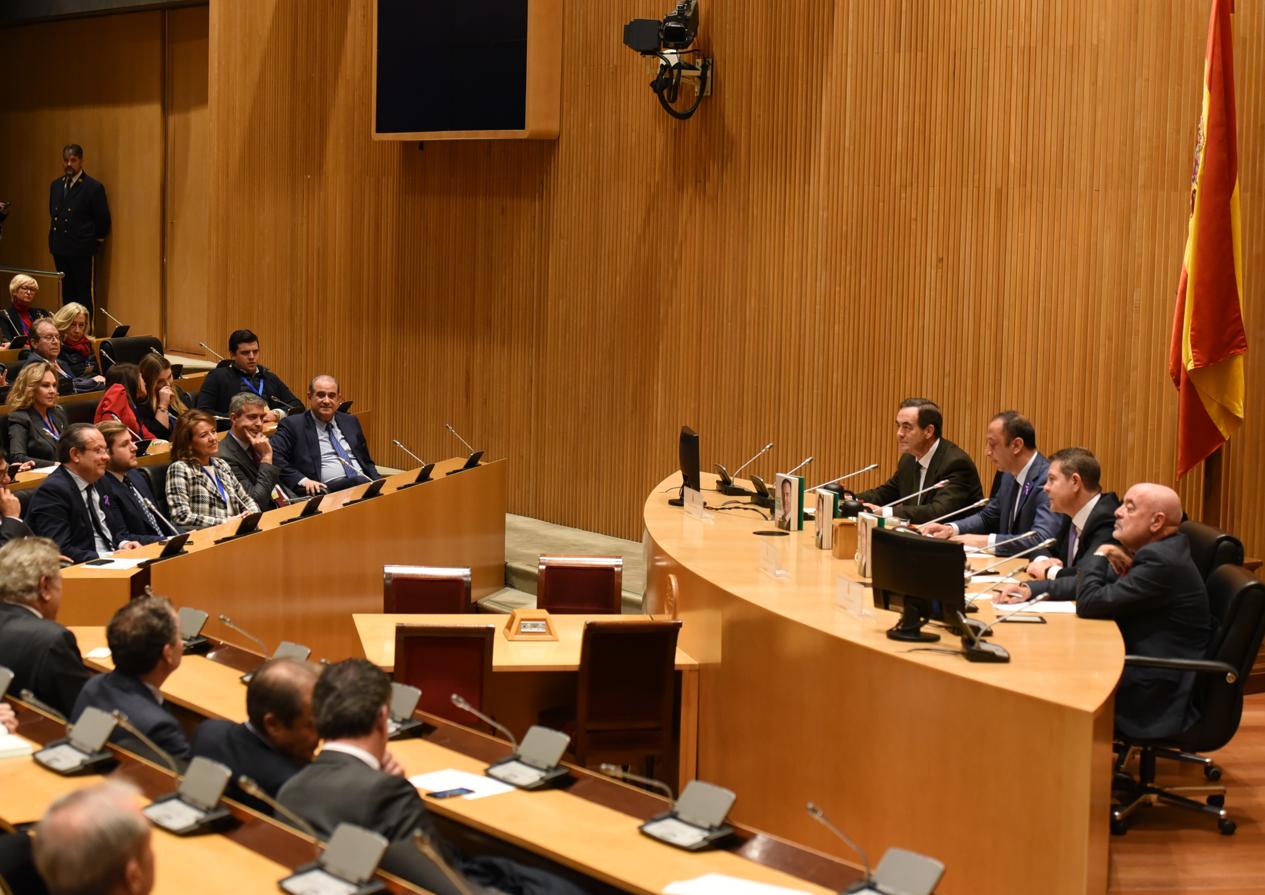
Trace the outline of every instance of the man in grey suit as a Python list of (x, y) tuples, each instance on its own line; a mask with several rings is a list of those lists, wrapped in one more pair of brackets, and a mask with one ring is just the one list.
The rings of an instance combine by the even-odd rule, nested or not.
[[(165, 597), (145, 596), (126, 603), (114, 613), (105, 631), (115, 670), (95, 676), (85, 684), (70, 716), (73, 723), (89, 705), (107, 712), (120, 710), (131, 723), (180, 764), (192, 758), (189, 743), (179, 723), (163, 706), (162, 684), (181, 664), (183, 651), (177, 614)], [(116, 729), (111, 739), (126, 748), (148, 757), (152, 752), (120, 727)], [(154, 756), (154, 760), (161, 762), (161, 756)]]
[[(1050, 509), (1049, 495), (1044, 491), (1049, 465), (1048, 460), (1037, 451), (1035, 429), (1030, 420), (1014, 410), (1006, 410), (994, 416), (986, 430), (985, 453), (1003, 476), (996, 494), (982, 510), (956, 522), (928, 524), (922, 527), (922, 533), (937, 537), (951, 538), (968, 546), (993, 549), (998, 556), (1013, 555), (1057, 535), (1061, 522)], [(1029, 537), (1016, 539), (1012, 537), (1030, 531), (1036, 532)]]
[[(1082, 561), (1077, 573), (1076, 606), (1078, 617), (1092, 619), (1113, 619), (1119, 627), (1128, 654), (1165, 658), (1204, 659), (1213, 625), (1204, 580), (1191, 559), (1188, 539), (1178, 531), (1182, 516), (1180, 497), (1169, 487), (1143, 482), (1129, 489), (1115, 515), (1114, 537), (1118, 544), (1104, 544)], [(1163, 669), (1125, 667), (1117, 692), (1115, 707), (1117, 731), (1130, 738), (1159, 738), (1181, 732), (1198, 718), (1190, 700), (1194, 673)]]
[(277, 498), (285, 496), (279, 491), (280, 468), (273, 463), (273, 449), (270, 441), (264, 434), (264, 425), (270, 414), (267, 402), (261, 397), (251, 392), (240, 392), (232, 398), (229, 405), (230, 431), (221, 442), (218, 456), (229, 464), (236, 478), (262, 511), (278, 507)]

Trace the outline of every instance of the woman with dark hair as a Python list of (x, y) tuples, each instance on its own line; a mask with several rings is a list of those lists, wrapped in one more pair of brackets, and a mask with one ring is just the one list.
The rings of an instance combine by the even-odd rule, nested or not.
[(137, 365), (128, 363), (120, 363), (112, 365), (105, 377), (107, 388), (94, 413), (94, 424), (109, 419), (117, 420), (129, 429), (138, 440), (151, 440), (156, 437), (140, 420), (138, 411), (145, 394)]
[(165, 357), (151, 352), (143, 357), (138, 366), (141, 383), (138, 391), (145, 396), (138, 406), (138, 417), (142, 425), (159, 438), (170, 440), (178, 418), (188, 409), (181, 399), (179, 392), (174, 386), (172, 366)]
[(184, 528), (205, 528), (230, 519), (258, 511), (258, 506), (246, 492), (227, 462), (217, 457), (219, 444), (214, 417), (204, 411), (190, 410), (178, 419), (172, 443), (173, 461), (169, 467), (166, 479), (166, 493), (173, 523)]

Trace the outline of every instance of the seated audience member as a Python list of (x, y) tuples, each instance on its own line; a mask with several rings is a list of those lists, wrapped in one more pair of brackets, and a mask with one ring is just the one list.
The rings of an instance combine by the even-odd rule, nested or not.
[(96, 424), (105, 439), (109, 456), (106, 474), (101, 479), (99, 485), (102, 494), (108, 496), (113, 507), (117, 509), (124, 525), (124, 538), (144, 544), (156, 542), (179, 533), (178, 529), (168, 521), (159, 511), (147, 478), (138, 470), (136, 447), (132, 434), (123, 424), (112, 419)]
[(60, 335), (51, 318), (39, 318), (32, 324), (31, 343), (31, 351), (22, 361), (23, 366), (30, 364), (45, 362), (51, 365), (58, 379), (59, 391), (80, 393), (96, 391), (105, 387), (105, 378), (100, 375), (77, 377), (73, 374), (70, 364), (61, 357), (61, 344)]
[(150, 440), (155, 437), (154, 433), (144, 426), (141, 420), (140, 408), (146, 397), (137, 365), (129, 363), (119, 363), (111, 366), (107, 375), (105, 391), (94, 412), (94, 424), (107, 420), (116, 420), (124, 425), (140, 439)]
[[(129, 601), (116, 611), (107, 626), (106, 635), (114, 670), (91, 678), (83, 687), (72, 711), (71, 722), (90, 706), (109, 712), (120, 710), (132, 724), (180, 764), (191, 758), (190, 747), (180, 723), (164, 709), (160, 686), (181, 664), (183, 649), (176, 610), (165, 597), (144, 596)], [(152, 751), (119, 726), (111, 737), (113, 742), (148, 757)]]
[(371, 457), (360, 424), (353, 415), (336, 411), (342, 399), (335, 377), (322, 374), (312, 380), (308, 389), (309, 408), (305, 413), (287, 418), (280, 423), (273, 437), (273, 446), (283, 485), (293, 493), (312, 495), (324, 491), (335, 491), (361, 484), (380, 477)]
[(226, 520), (258, 511), (258, 507), (242, 486), (227, 463), (218, 457), (219, 441), (213, 416), (201, 411), (188, 411), (178, 422), (172, 445), (173, 461), (168, 469), (166, 480), (166, 495), (172, 523), (183, 528), (202, 528), (218, 524)]
[(101, 372), (96, 354), (91, 341), (87, 335), (88, 323), (88, 311), (83, 305), (76, 302), (69, 302), (53, 314), (51, 318), (57, 329), (61, 340), (61, 348), (60, 357), (67, 369), (77, 378), (93, 377)]
[(236, 394), (230, 403), (229, 412), (232, 427), (221, 442), (219, 455), (231, 468), (234, 474), (250, 496), (261, 509), (271, 509), (278, 505), (278, 497), (283, 503), (286, 499), (279, 486), (281, 470), (274, 463), (273, 446), (263, 431), (269, 408), (261, 397), (248, 392)]
[(943, 418), (939, 406), (926, 398), (906, 398), (901, 404), (896, 416), (896, 437), (901, 455), (896, 473), (884, 484), (857, 494), (857, 499), (869, 505), (871, 510), (914, 494), (943, 480), (949, 482), (945, 486), (893, 507), (887, 514), (906, 519), (913, 523), (922, 523), (970, 505), (981, 499), (983, 494), (977, 470), (967, 454), (949, 440), (942, 437)]
[[(1188, 539), (1178, 531), (1183, 514), (1179, 495), (1169, 487), (1144, 482), (1129, 489), (1115, 513), (1114, 544), (1104, 544), (1082, 560), (1076, 576), (1076, 611), (1080, 618), (1114, 619), (1120, 630), (1127, 654), (1165, 658), (1202, 659), (1213, 627), (1204, 580), (1191, 558)], [(1160, 669), (1125, 667), (1115, 698), (1116, 731), (1131, 738), (1160, 738), (1181, 732), (1198, 718), (1190, 700), (1195, 673)]]
[[(1037, 451), (1035, 431), (1031, 421), (1011, 409), (998, 414), (991, 420), (986, 432), (985, 452), (1003, 478), (997, 492), (983, 509), (956, 522), (934, 523), (922, 527), (922, 532), (935, 537), (950, 538), (969, 546), (993, 548), (998, 556), (1011, 555), (1033, 547), (1056, 534), (1061, 521), (1050, 511), (1049, 496), (1044, 489), (1049, 466), (1048, 460)], [(1016, 540), (1012, 537), (1030, 531), (1036, 532), (1029, 537)]]
[(30, 502), (27, 522), (32, 531), (57, 543), (63, 553), (76, 563), (96, 559), (117, 549), (126, 549), (140, 545), (123, 537), (125, 526), (122, 517), (96, 486), (106, 471), (109, 457), (104, 438), (94, 426), (86, 423), (74, 423), (64, 429), (59, 442), (59, 466), (40, 484)]
[(9, 286), (11, 305), (0, 313), (0, 348), (9, 348), (11, 342), (20, 335), (29, 336), (35, 320), (51, 316), (51, 312), (43, 308), (34, 307), (32, 303), (38, 294), (40, 288), (36, 279), (24, 274), (18, 274), (11, 279)]
[(1001, 603), (1024, 602), (1039, 594), (1050, 600), (1070, 600), (1076, 597), (1076, 571), (1083, 559), (1092, 555), (1101, 545), (1113, 543), (1114, 515), (1121, 502), (1114, 492), (1102, 492), (1100, 485), (1101, 468), (1098, 460), (1087, 449), (1074, 447), (1061, 450), (1052, 456), (1045, 489), (1053, 511), (1063, 515), (1063, 523), (1051, 555), (1041, 556), (1031, 561), (1025, 570), (1034, 580), (1019, 584), (1006, 584), (994, 602)]
[(0, 449), (0, 547), (11, 540), (32, 536), (31, 530), (21, 518), (21, 504), (19, 499), (9, 488), (12, 483), (11, 472), (17, 467), (10, 466), (2, 449)]
[(51, 895), (148, 895), (154, 887), (155, 865), (150, 824), (142, 812), (140, 793), (130, 784), (109, 780), (71, 792), (54, 801), (36, 827), (33, 842), (33, 855), (36, 867)]
[(15, 672), (8, 692), (16, 694), (28, 688), (37, 698), (63, 715), (68, 716), (89, 676), (73, 633), (56, 621), (62, 598), (62, 573), (58, 546), (46, 539), (33, 537), (9, 542), (0, 551), (0, 663)]
[(193, 756), (205, 756), (230, 768), (233, 773), (228, 795), (265, 813), (272, 813), (265, 804), (241, 791), (236, 782), (240, 774), (249, 776), (274, 798), (285, 783), (312, 761), (318, 742), (312, 714), (312, 691), (320, 671), (314, 664), (287, 658), (267, 660), (253, 675), (246, 691), (247, 722), (235, 723), (221, 719), (210, 719), (201, 723), (191, 742)]
[(279, 419), (302, 403), (277, 375), (259, 363), (260, 346), (258, 337), (251, 330), (241, 329), (230, 334), (228, 345), (230, 363), (214, 370), (207, 376), (197, 396), (197, 408), (219, 416), (227, 416), (232, 396), (244, 391), (251, 392), (265, 400), (272, 411), (274, 419)]
[(10, 411), (6, 423), (9, 456), (16, 465), (30, 463), (35, 466), (48, 466), (57, 462), (58, 446), (62, 433), (68, 424), (66, 411), (58, 405), (58, 383), (52, 365), (43, 362), (25, 365), (18, 374), (9, 394)]
[[(404, 777), (404, 770), (387, 750), (391, 683), (385, 672), (363, 659), (349, 659), (323, 668), (313, 691), (312, 703), (316, 730), (324, 745), (315, 760), (281, 787), (277, 801), (308, 821), (321, 836), (328, 837), (340, 822), (351, 823), (379, 833), (393, 843), (408, 843), (416, 830), (431, 838), (439, 852), (476, 883), (507, 893), (521, 892), (580, 893), (574, 886), (546, 872), (507, 860), (488, 857), (464, 857), (440, 839), (415, 787)], [(382, 868), (438, 893), (455, 892), (452, 883), (410, 845), (387, 852)]]
[(155, 437), (170, 441), (174, 432), (176, 419), (188, 409), (174, 384), (172, 366), (166, 358), (150, 352), (142, 358), (138, 366), (140, 383), (136, 393), (145, 396), (138, 401), (137, 414), (142, 427)]

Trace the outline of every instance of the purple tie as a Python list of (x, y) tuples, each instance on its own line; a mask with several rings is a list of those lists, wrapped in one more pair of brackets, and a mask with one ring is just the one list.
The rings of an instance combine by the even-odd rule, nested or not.
[(1066, 568), (1071, 568), (1074, 563), (1079, 538), (1077, 528), (1073, 524), (1070, 529), (1068, 541), (1068, 551), (1066, 563)]

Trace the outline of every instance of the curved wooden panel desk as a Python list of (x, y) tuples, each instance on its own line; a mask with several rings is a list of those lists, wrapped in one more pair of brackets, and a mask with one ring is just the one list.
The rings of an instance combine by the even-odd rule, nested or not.
[[(1010, 664), (971, 664), (960, 656), (918, 650), (884, 636), (898, 615), (878, 609), (871, 618), (859, 617), (835, 604), (837, 578), (857, 579), (855, 563), (815, 548), (812, 523), (786, 538), (756, 537), (752, 532), (773, 527), (748, 510), (716, 513), (701, 521), (666, 503), (681, 479), (677, 473), (657, 485), (645, 503), (648, 609), (660, 613), (674, 603), (684, 621), (680, 646), (700, 663), (699, 776), (737, 791), (737, 819), (839, 855), (853, 856), (805, 813), (805, 802), (815, 801), (877, 860), (886, 848), (897, 845), (937, 857), (948, 865), (940, 893), (1074, 893), (1106, 891), (1113, 693), (1123, 666), (1123, 645), (1115, 624), (1053, 614), (1044, 625), (1001, 624), (993, 638), (1012, 654)], [(776, 578), (761, 571), (761, 550), (770, 539), (778, 544), (787, 576)], [(715, 476), (703, 476), (708, 507), (732, 501), (715, 491)], [(957, 639), (946, 633), (939, 646), (957, 647)], [(990, 604), (979, 615), (986, 620), (994, 614)]]

